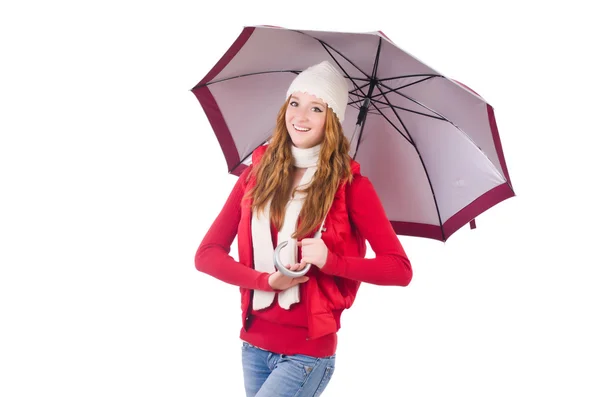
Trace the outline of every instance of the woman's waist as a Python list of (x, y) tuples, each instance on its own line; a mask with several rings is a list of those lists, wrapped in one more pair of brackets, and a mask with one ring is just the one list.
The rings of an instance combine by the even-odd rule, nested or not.
[(300, 354), (317, 357), (326, 357), (334, 355), (337, 347), (337, 336), (335, 332), (326, 335), (319, 338), (313, 339), (308, 339), (308, 328), (306, 327), (275, 323), (260, 317), (254, 316), (250, 316), (249, 322), (247, 330), (241, 329), (240, 338), (245, 341), (255, 346), (274, 353), (287, 355)]

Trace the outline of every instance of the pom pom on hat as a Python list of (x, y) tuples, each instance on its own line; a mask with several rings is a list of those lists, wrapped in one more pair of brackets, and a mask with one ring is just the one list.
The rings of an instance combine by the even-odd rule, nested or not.
[(295, 92), (301, 92), (316, 96), (324, 101), (334, 112), (341, 123), (343, 122), (348, 101), (348, 85), (346, 80), (340, 72), (327, 61), (324, 61), (320, 63), (309, 67), (298, 75), (291, 84), (286, 95), (286, 99)]

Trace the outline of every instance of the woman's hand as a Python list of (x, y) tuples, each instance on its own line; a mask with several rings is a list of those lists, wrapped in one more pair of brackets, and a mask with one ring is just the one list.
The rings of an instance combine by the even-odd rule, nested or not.
[[(289, 277), (278, 271), (270, 274), (268, 281), (272, 289), (279, 290), (285, 290), (301, 283), (307, 282), (309, 278), (305, 276), (293, 278)], [(286, 269), (287, 268), (294, 271), (298, 270), (297, 265), (292, 266), (290, 265), (286, 265)]]
[[(300, 268), (304, 268), (309, 263), (320, 268), (324, 266), (327, 260), (328, 253), (328, 249), (322, 239), (318, 238), (306, 238), (298, 242), (298, 246), (303, 248), (301, 251), (302, 255), (302, 259), (300, 263)], [(299, 270), (293, 268), (290, 270)]]
[[(322, 239), (318, 238), (306, 238), (297, 242), (299, 247), (301, 247), (302, 259), (300, 263), (286, 265), (286, 268), (292, 271), (300, 271), (306, 267), (309, 263), (320, 268), (324, 266), (326, 262), (328, 253), (328, 249)], [(308, 281), (309, 278), (305, 276), (294, 278), (286, 276), (280, 272), (277, 271), (269, 275), (269, 285), (276, 290), (284, 290), (304, 282)]]

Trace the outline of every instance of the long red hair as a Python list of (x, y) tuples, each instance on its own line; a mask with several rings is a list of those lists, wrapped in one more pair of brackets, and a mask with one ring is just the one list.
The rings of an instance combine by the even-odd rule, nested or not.
[[(321, 147), (317, 169), (310, 187), (301, 190), (306, 192), (306, 197), (299, 216), (300, 222), (292, 238), (305, 237), (323, 221), (333, 202), (336, 191), (341, 183), (350, 182), (352, 178), (349, 153), (350, 143), (343, 133), (342, 127), (335, 113), (327, 106), (326, 113), (324, 138), (321, 143)], [(293, 175), (293, 162), (291, 150), (292, 141), (288, 133), (285, 120), (286, 111), (289, 103), (289, 97), (278, 113), (275, 130), (270, 143), (261, 161), (252, 171), (257, 181), (255, 187), (247, 193), (253, 199), (252, 210), (259, 212), (264, 209), (269, 200), (271, 200), (270, 213), (271, 220), (278, 230), (282, 227), (286, 206), (292, 193)]]

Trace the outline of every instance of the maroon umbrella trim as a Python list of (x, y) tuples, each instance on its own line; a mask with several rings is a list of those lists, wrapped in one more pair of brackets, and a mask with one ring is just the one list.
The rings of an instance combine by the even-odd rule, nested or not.
[(472, 202), (467, 206), (448, 219), (443, 226), (444, 230), (447, 234), (446, 239), (463, 226), (467, 224), (476, 217), (499, 203), (515, 195), (509, 183), (505, 183), (488, 191)]
[[(494, 112), (493, 107), (486, 102), (489, 123), (496, 151), (497, 152), (500, 164), (505, 177), (509, 184), (512, 185), (505, 160), (503, 152)], [(483, 100), (483, 98), (475, 91), (466, 85), (456, 80), (451, 80), (478, 96)]]
[(232, 172), (233, 168), (240, 162), (240, 158), (230, 131), (215, 99), (207, 86), (203, 86), (193, 90), (194, 93), (201, 105), (212, 127), (223, 152), (229, 172)]
[(442, 241), (442, 236), (440, 227), (437, 225), (432, 225), (408, 222), (400, 221), (390, 221), (394, 230), (397, 235), (401, 235), (434, 239)]
[(392, 43), (393, 43), (393, 42), (386, 34), (381, 31), (378, 31), (378, 33)]
[[(391, 221), (392, 226), (396, 234), (417, 237), (421, 237), (444, 241), (463, 226), (467, 224), (477, 216), (499, 203), (515, 195), (509, 183), (505, 183), (490, 190), (448, 219), (441, 228), (439, 225), (431, 225), (407, 222)], [(444, 229), (445, 240), (442, 234), (442, 228)]]
[(227, 65), (235, 56), (246, 43), (256, 28), (253, 27), (245, 27), (240, 34), (236, 40), (231, 46), (228, 50), (211, 70), (197, 85), (202, 85), (208, 83), (224, 69)]
[(230, 173), (239, 177), (244, 171), (244, 170), (249, 167), (245, 164), (241, 163), (236, 168), (231, 171), (230, 172)]
[(246, 43), (254, 31), (255, 27), (245, 27), (236, 40), (217, 63), (210, 71), (192, 90), (205, 112), (208, 120), (212, 127), (223, 152), (229, 172), (239, 176), (245, 167), (239, 169), (240, 157), (231, 133), (216, 101), (209, 88), (206, 84), (219, 74), (237, 54)]

